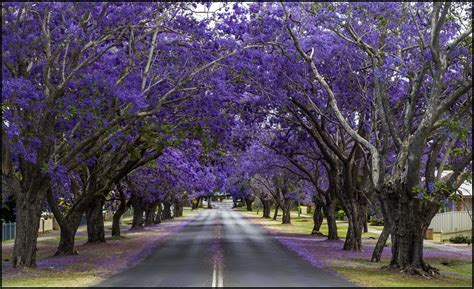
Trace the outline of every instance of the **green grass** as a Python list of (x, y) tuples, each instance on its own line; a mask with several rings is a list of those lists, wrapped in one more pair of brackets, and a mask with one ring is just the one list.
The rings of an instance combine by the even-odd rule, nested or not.
[(361, 259), (351, 259), (349, 260), (340, 260), (331, 262), (330, 267), (344, 277), (360, 285), (370, 287), (374, 286), (377, 287), (472, 287), (472, 263), (466, 263), (466, 262), (451, 264), (449, 266), (441, 264), (439, 261), (433, 261), (427, 260), (430, 264), (440, 270), (441, 275), (428, 279), (421, 276), (409, 275), (401, 273), (395, 270), (384, 269), (380, 268), (388, 263), (386, 262), (376, 263), (372, 263), (367, 260)]
[(2, 279), (2, 287), (48, 287), (52, 286), (57, 287), (57, 286), (64, 287), (84, 287), (98, 283), (100, 281), (100, 277), (94, 276), (93, 272), (47, 272), (47, 274), (44, 272), (34, 272), (43, 275), (41, 276), (22, 276), (7, 278)]
[[(291, 224), (287, 225), (281, 224), (281, 216), (275, 221), (272, 219), (260, 219), (259, 221), (265, 226), (283, 233), (296, 234), (311, 234), (313, 227), (313, 222), (312, 217), (304, 216), (298, 217), (298, 213), (295, 211), (291, 213)], [(345, 237), (347, 233), (348, 227), (347, 221), (337, 221), (337, 232), (339, 237)], [(262, 217), (262, 211), (260, 210), (258, 216), (255, 211), (249, 212), (245, 209), (239, 208), (238, 211), (243, 211), (245, 215), (256, 217)], [(328, 235), (328, 226), (325, 218), (320, 228), (320, 232), (325, 235)], [(377, 238), (380, 234), (369, 232), (362, 234), (362, 238), (367, 238), (372, 237)]]
[[(351, 281), (363, 286), (368, 286), (382, 287), (386, 286), (395, 287), (472, 287), (472, 263), (464, 262), (451, 262), (446, 265), (442, 264), (439, 260), (433, 260), (427, 259), (426, 261), (440, 270), (441, 275), (430, 279), (424, 277), (404, 274), (394, 270), (381, 269), (382, 266), (387, 265), (388, 261), (377, 263), (373, 263), (365, 259), (346, 259), (342, 260), (333, 260), (329, 261), (328, 267), (332, 269)], [(263, 219), (261, 210), (257, 216), (256, 212), (248, 212), (244, 209), (240, 209), (244, 215), (255, 217), (258, 223), (272, 230), (282, 233), (286, 233), (307, 235), (312, 231), (313, 225), (313, 221), (311, 217), (307, 216), (298, 217), (297, 212), (291, 212), (291, 224), (287, 225), (281, 224), (281, 216), (275, 221), (271, 219)], [(337, 221), (338, 233), (339, 237), (344, 238), (349, 224), (345, 221)], [(324, 220), (320, 230), (324, 234), (328, 234), (328, 228), (326, 220)], [(369, 232), (363, 234), (363, 238), (373, 237), (377, 238), (379, 234)], [(382, 231), (382, 226), (368, 226)], [(436, 241), (436, 234), (434, 238)]]
[[(64, 268), (65, 271), (57, 271), (44, 268), (41, 269), (37, 268), (24, 270), (9, 277), (2, 278), (2, 286), (11, 287), (85, 287), (99, 283), (105, 276), (114, 273), (110, 268), (96, 268), (94, 264), (86, 263), (71, 264)], [(106, 236), (107, 240), (115, 240), (120, 239), (120, 242), (127, 242), (135, 238), (127, 236), (126, 228), (127, 221), (131, 221), (132, 216), (122, 217), (122, 225), (123, 235), (119, 238), (110, 237), (110, 233)], [(50, 247), (59, 243), (59, 236), (55, 235), (50, 239), (42, 240), (38, 241), (38, 247), (46, 245)], [(185, 207), (183, 211), (183, 216), (176, 219), (184, 220), (193, 217), (204, 209), (196, 209), (192, 211)], [(51, 256), (51, 253), (42, 253), (37, 254), (37, 259), (40, 259)], [(76, 235), (75, 241), (80, 241), (87, 240), (87, 235), (78, 236)], [(3, 260), (12, 258), (10, 253), (3, 252)], [(111, 228), (111, 222), (106, 222), (105, 226), (106, 230)], [(9, 243), (14, 241), (6, 241), (1, 244)]]

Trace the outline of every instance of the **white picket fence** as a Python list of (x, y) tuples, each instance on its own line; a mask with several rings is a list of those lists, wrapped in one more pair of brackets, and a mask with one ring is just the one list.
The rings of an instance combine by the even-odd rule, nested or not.
[(459, 231), (472, 230), (472, 212), (464, 211), (453, 211), (449, 212), (436, 214), (430, 224), (429, 229), (433, 229), (434, 232), (454, 232)]

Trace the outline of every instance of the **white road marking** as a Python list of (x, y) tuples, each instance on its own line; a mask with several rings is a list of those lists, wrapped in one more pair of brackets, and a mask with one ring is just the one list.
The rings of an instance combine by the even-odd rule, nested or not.
[(216, 272), (216, 267), (217, 267), (215, 263), (213, 269), (212, 285), (211, 287), (214, 287), (212, 288), (216, 287), (217, 284), (216, 279), (217, 279), (216, 276), (217, 275)]

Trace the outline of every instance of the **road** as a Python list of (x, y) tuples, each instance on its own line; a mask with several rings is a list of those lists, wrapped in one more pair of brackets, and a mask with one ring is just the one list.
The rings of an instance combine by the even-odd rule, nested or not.
[(189, 286), (198, 287), (245, 287), (250, 286), (285, 287), (306, 286), (304, 287), (333, 286), (342, 287), (355, 285), (339, 277), (320, 269), (314, 267), (308, 262), (283, 246), (276, 240), (267, 234), (258, 226), (248, 221), (239, 213), (232, 210), (230, 202), (214, 202), (215, 209), (205, 210), (191, 223), (183, 230), (173, 236), (136, 266), (113, 276), (96, 286), (102, 286), (173, 287), (185, 287)]

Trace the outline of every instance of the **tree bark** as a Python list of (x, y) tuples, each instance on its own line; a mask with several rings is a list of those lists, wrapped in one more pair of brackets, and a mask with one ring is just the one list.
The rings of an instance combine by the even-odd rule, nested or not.
[(402, 192), (397, 194), (392, 194), (398, 197), (396, 202), (388, 202), (388, 206), (391, 225), (392, 249), (392, 256), (390, 266), (410, 274), (416, 274), (424, 276), (438, 274), (438, 270), (432, 267), (423, 260), (423, 236), (432, 219), (440, 207), (435, 203), (421, 203), (422, 201), (412, 196), (413, 192), (408, 192), (401, 188), (392, 188), (394, 192)]
[(275, 207), (274, 215), (273, 216), (273, 220), (277, 220), (278, 213), (279, 207), (278, 203)]
[(154, 225), (155, 224), (160, 224), (162, 222), (161, 217), (162, 211), (161, 202), (157, 202), (157, 211), (155, 215)]
[(144, 216), (143, 218), (144, 210), (143, 201), (141, 197), (132, 194), (131, 199), (130, 197), (130, 202), (133, 208), (133, 216), (131, 229), (140, 228), (144, 226)]
[(125, 195), (121, 189), (119, 189), (120, 202), (119, 206), (115, 212), (114, 212), (112, 224), (112, 230), (111, 235), (114, 237), (120, 237), (121, 235), (120, 222), (121, 218), (126, 211), (127, 209), (127, 203)]
[(72, 206), (68, 210), (66, 216), (60, 211), (57, 200), (53, 196), (51, 190), (47, 194), (48, 203), (60, 227), (60, 238), (58, 248), (54, 255), (76, 255), (77, 251), (74, 250), (75, 242), (75, 236), (80, 225), (81, 220), (83, 213), (87, 207), (90, 202), (89, 198), (85, 196), (78, 197)]
[(183, 213), (183, 206), (181, 200), (175, 200), (174, 202), (174, 206), (173, 215), (176, 217), (182, 217)]
[(41, 212), (43, 197), (46, 193), (39, 191), (35, 193), (29, 192), (16, 194), (16, 233), (13, 252), (12, 262), (13, 267), (36, 267), (36, 258), (38, 230), (40, 224)]
[(291, 199), (287, 198), (285, 198), (282, 210), (283, 211), (282, 218), (282, 224), (291, 224), (291, 210), (290, 212), (291, 206)]
[(254, 200), (254, 198), (252, 197), (246, 196), (245, 200), (246, 206), (247, 211), (252, 211), (252, 204)]
[(270, 218), (271, 201), (270, 200), (266, 200), (262, 199), (263, 211), (263, 216), (261, 217), (266, 218)]
[(145, 207), (145, 226), (150, 226), (155, 224), (155, 219), (156, 219), (155, 215), (157, 205), (155, 204), (147, 204)]
[(379, 201), (382, 214), (384, 217), (384, 226), (382, 231), (374, 248), (371, 259), (371, 262), (380, 262), (383, 251), (387, 240), (391, 233), (392, 229), (392, 218), (388, 210), (387, 205), (388, 207), (388, 202), (392, 201), (392, 206), (394, 206), (394, 199), (380, 199), (379, 197)]
[(361, 215), (363, 210), (356, 200), (349, 202), (351, 203), (350, 208), (346, 208), (348, 217), (349, 224), (347, 233), (345, 241), (343, 248), (344, 250), (361, 251), (362, 249), (362, 234), (363, 220), (365, 217)]
[(106, 242), (105, 241), (104, 217), (102, 212), (105, 199), (103, 196), (97, 196), (86, 211), (87, 228), (88, 238), (88, 243)]
[(315, 203), (315, 209), (313, 215), (313, 220), (314, 224), (313, 229), (311, 233), (312, 234), (322, 235), (322, 233), (320, 233), (320, 229), (324, 218), (322, 210), (324, 205), (320, 200), (315, 199), (314, 201)]
[(390, 234), (391, 228), (387, 223), (385, 223), (382, 231), (374, 248), (371, 259), (371, 262), (380, 262), (383, 251), (387, 240)]
[(327, 193), (325, 198), (326, 200), (326, 204), (323, 208), (324, 216), (325, 214), (327, 222), (328, 228), (328, 240), (337, 240), (339, 239), (337, 231), (336, 214), (335, 210), (336, 208), (336, 200), (329, 194), (331, 193)]
[(118, 206), (117, 211), (115, 211), (114, 215), (112, 218), (112, 237), (120, 237), (120, 220), (127, 210), (127, 204), (126, 200), (121, 198), (119, 208)]
[(168, 201), (163, 201), (163, 206), (162, 215), (161, 219), (163, 220), (167, 220), (172, 219), (171, 207), (171, 203)]

